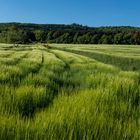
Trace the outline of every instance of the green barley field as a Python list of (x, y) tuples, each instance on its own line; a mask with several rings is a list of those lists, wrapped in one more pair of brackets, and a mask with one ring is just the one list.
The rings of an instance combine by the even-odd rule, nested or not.
[(0, 44), (0, 140), (139, 140), (140, 138), (140, 46), (106, 45), (71, 45), (55, 44), (45, 45), (41, 44), (31, 45), (10, 45)]

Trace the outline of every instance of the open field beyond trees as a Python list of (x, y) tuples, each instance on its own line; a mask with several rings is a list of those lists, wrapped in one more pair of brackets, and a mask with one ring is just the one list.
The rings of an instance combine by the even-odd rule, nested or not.
[(79, 45), (55, 44), (45, 45), (41, 44), (31, 45), (10, 45), (0, 44), (0, 140), (48, 140), (139, 140), (140, 136), (140, 46), (135, 45), (131, 46), (127, 45)]

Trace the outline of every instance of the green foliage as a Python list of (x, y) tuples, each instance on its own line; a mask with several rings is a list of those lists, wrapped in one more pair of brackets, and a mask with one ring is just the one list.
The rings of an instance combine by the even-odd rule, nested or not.
[(121, 44), (122, 41), (123, 43), (123, 34), (121, 33), (119, 33), (115, 35), (114, 38), (114, 43), (117, 44)]
[(39, 42), (43, 43), (47, 38), (47, 33), (44, 31), (40, 30), (36, 30), (35, 33), (35, 38), (37, 42)]
[(100, 44), (112, 44), (112, 41), (111, 36), (105, 35), (103, 35), (100, 40), (99, 43)]
[(82, 36), (79, 36), (77, 40), (77, 43), (80, 44), (89, 44), (91, 39), (91, 37), (90, 33), (88, 33)]
[(72, 42), (72, 38), (70, 37), (69, 33), (66, 33), (56, 39), (56, 43), (71, 43)]
[(37, 42), (44, 43), (58, 43), (73, 44), (71, 43), (78, 44), (140, 44), (140, 30), (139, 28), (129, 27), (100, 27), (96, 28), (84, 26), (76, 24), (68, 25), (60, 25), (46, 24), (42, 25), (34, 24), (30, 24), (10, 23), (0, 24), (0, 42), (3, 43), (25, 44)]

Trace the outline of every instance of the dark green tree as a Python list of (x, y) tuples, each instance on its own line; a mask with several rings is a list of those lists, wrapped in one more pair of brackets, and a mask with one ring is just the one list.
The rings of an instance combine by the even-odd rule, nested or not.
[(122, 44), (123, 42), (123, 34), (121, 33), (117, 33), (116, 35), (115, 33), (114, 40), (114, 44)]

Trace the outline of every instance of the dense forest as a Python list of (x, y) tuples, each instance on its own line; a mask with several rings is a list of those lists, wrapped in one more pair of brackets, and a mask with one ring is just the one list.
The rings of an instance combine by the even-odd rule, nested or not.
[(126, 26), (114, 27), (93, 27), (83, 26), (75, 23), (70, 25), (56, 24), (40, 24), (10, 23), (0, 23), (0, 42), (3, 43), (7, 43), (24, 44), (41, 42), (42, 43), (66, 43), (71, 44), (69, 43), (78, 44), (140, 44), (140, 28)]

